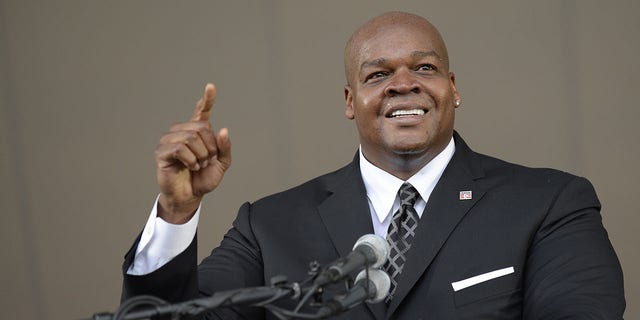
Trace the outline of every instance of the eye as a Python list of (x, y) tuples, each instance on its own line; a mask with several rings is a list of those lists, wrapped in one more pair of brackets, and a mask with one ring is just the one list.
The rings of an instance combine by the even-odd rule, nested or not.
[(388, 73), (383, 71), (377, 71), (372, 73), (371, 73), (365, 78), (365, 82), (376, 79), (382, 78), (388, 75)]
[(432, 64), (421, 64), (423, 65), (419, 65), (417, 69), (419, 71), (435, 71), (438, 69)]

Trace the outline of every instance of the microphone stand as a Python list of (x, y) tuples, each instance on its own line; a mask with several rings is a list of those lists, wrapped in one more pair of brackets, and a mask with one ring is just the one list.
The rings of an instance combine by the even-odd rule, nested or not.
[[(276, 301), (285, 297), (299, 295), (299, 287), (297, 283), (290, 287), (261, 287), (245, 288), (219, 292), (215, 293), (211, 296), (188, 301), (176, 304), (168, 304), (163, 300), (150, 296), (141, 296), (135, 297), (125, 302), (115, 314), (107, 313), (102, 313), (96, 314), (90, 319), (95, 320), (122, 320), (155, 319), (163, 317), (171, 316), (171, 319), (180, 319), (194, 317), (219, 307), (238, 305), (244, 305), (261, 306)], [(142, 310), (130, 311), (134, 309), (145, 305), (153, 307)]]

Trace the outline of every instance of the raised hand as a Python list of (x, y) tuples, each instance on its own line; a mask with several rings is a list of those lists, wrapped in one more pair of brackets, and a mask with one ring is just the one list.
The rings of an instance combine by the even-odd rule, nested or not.
[(158, 216), (171, 223), (179, 224), (187, 222), (194, 214), (203, 196), (212, 191), (220, 184), (225, 172), (231, 165), (230, 143), (228, 130), (224, 127), (216, 134), (210, 124), (210, 118), (216, 95), (216, 90), (214, 84), (207, 84), (202, 98), (198, 101), (190, 121), (176, 124), (171, 127), (169, 132), (162, 137), (155, 151), (155, 155), (157, 166), (157, 179), (161, 194), (159, 199)]

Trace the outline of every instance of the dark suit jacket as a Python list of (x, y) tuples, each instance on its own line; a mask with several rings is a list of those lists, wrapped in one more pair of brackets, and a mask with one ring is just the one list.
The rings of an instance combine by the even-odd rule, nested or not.
[[(555, 170), (526, 168), (473, 152), (456, 133), (455, 138), (456, 151), (427, 203), (400, 279), (396, 296), (388, 307), (383, 304), (359, 306), (342, 315), (340, 319), (592, 319), (621, 319), (625, 306), (621, 267), (601, 222), (600, 205), (592, 185), (585, 179)], [(124, 275), (123, 298), (141, 294), (153, 294), (174, 302), (233, 288), (266, 285), (272, 276), (284, 274), (292, 281), (305, 280), (309, 262), (315, 260), (324, 265), (350, 252), (354, 243), (361, 235), (374, 232), (357, 156), (353, 162), (345, 167), (291, 189), (242, 206), (233, 225), (218, 248), (196, 268), (196, 238), (187, 250), (158, 270), (146, 276)], [(495, 270), (513, 266), (513, 273), (457, 291), (453, 290), (451, 283)], [(219, 309), (213, 318), (276, 319), (268, 312), (255, 308)], [(129, 268), (137, 242), (125, 258), (124, 271)], [(471, 199), (461, 200), (460, 191), (472, 191)]]

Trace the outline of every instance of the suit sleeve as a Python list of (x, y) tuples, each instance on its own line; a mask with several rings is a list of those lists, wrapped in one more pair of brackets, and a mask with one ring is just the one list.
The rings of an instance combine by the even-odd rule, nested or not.
[(131, 275), (126, 273), (133, 261), (140, 237), (139, 235), (133, 246), (125, 256), (125, 261), (122, 268), (124, 276), (122, 296), (122, 302), (134, 296), (143, 295), (152, 295), (172, 303), (180, 302), (198, 297), (198, 281), (196, 265), (197, 263), (197, 237), (194, 237), (191, 243), (183, 252), (155, 271), (145, 275)]
[(576, 177), (569, 181), (559, 193), (549, 209), (548, 213), (534, 238), (528, 257), (525, 273), (525, 301), (523, 319), (622, 319), (625, 306), (622, 271), (620, 264), (602, 224), (600, 205), (592, 185), (585, 179)]
[[(219, 247), (215, 248), (209, 257), (205, 258), (198, 267), (197, 262), (197, 235), (192, 241), (190, 245), (181, 253), (159, 269), (149, 274), (138, 276), (125, 274), (135, 255), (135, 250), (140, 237), (126, 255), (123, 266), (124, 280), (122, 297), (123, 301), (131, 297), (139, 295), (154, 295), (171, 303), (175, 303), (211, 295), (216, 292), (245, 287), (264, 286), (262, 260), (260, 250), (252, 231), (250, 219), (252, 206), (246, 202), (240, 209), (238, 215), (231, 228), (224, 237)], [(264, 319), (264, 311), (257, 308), (220, 308), (207, 315), (207, 319)]]

